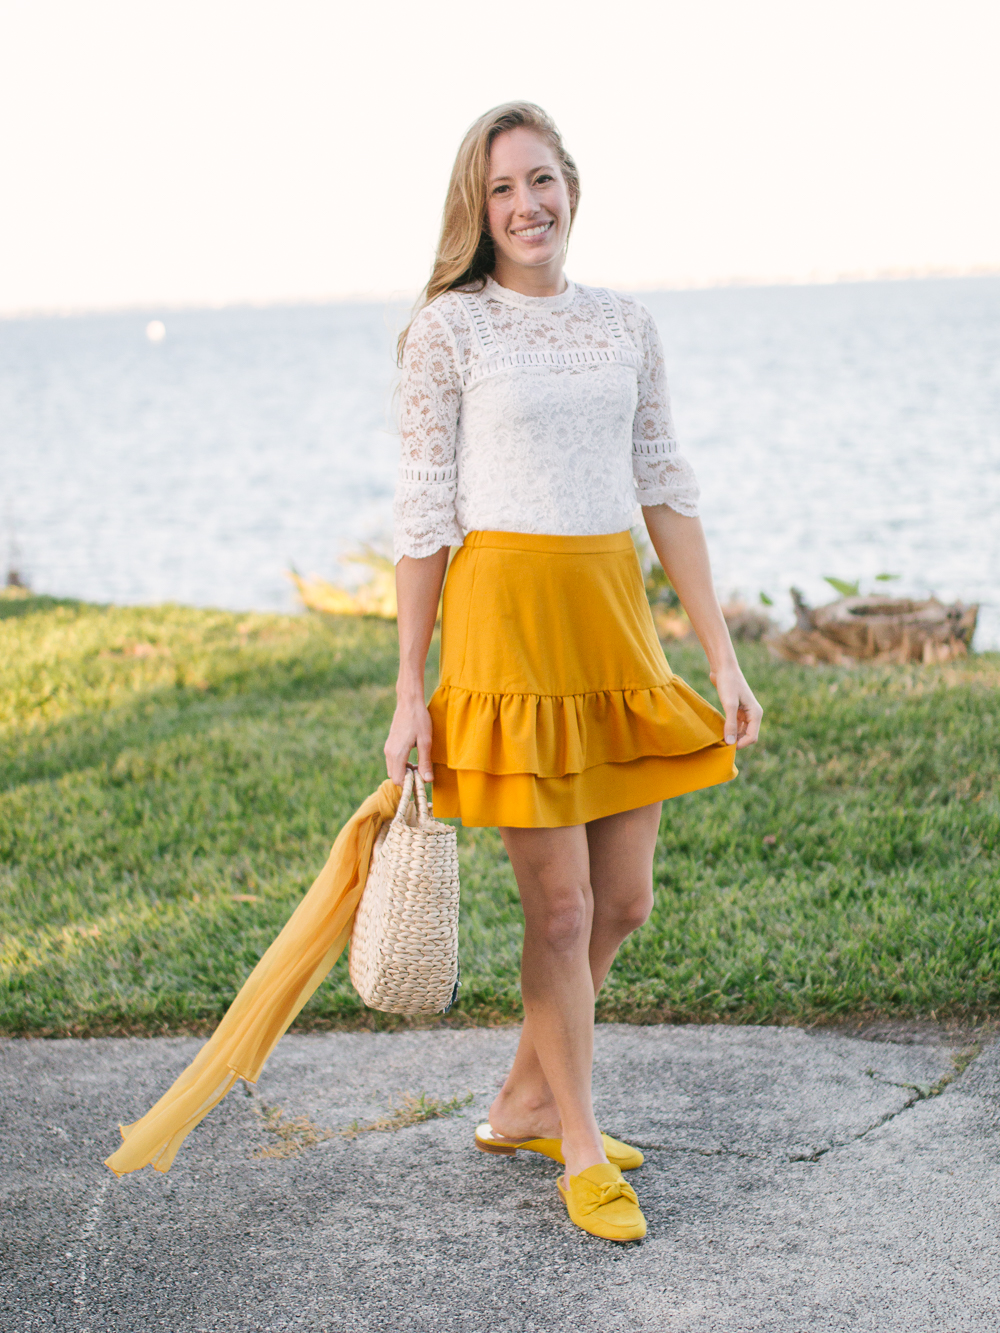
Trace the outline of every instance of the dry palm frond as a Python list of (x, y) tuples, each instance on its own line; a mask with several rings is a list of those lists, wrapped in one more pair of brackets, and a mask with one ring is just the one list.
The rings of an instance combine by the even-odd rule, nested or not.
[(296, 586), (301, 600), (307, 608), (327, 614), (373, 616), (385, 619), (395, 619), (397, 615), (395, 568), (390, 557), (366, 543), (359, 550), (344, 557), (346, 562), (364, 566), (372, 571), (372, 576), (353, 591), (326, 581), (315, 575), (306, 580), (295, 571), (289, 571), (289, 576)]

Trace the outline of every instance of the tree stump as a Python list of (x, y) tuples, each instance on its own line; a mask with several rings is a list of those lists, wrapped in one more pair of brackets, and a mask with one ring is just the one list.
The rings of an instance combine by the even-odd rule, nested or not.
[(887, 597), (880, 595), (843, 597), (815, 609), (809, 607), (797, 589), (791, 589), (797, 624), (789, 632), (772, 635), (766, 641), (773, 657), (808, 665), (829, 664), (850, 666), (862, 661), (890, 663), (942, 663), (965, 657), (969, 652), (977, 621), (979, 605), (945, 604), (933, 597), (923, 600)]

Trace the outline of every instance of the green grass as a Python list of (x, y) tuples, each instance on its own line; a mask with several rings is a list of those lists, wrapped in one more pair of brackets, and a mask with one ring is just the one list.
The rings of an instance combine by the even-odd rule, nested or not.
[[(382, 778), (381, 746), (392, 713), (396, 627), (378, 621), (231, 613), (178, 607), (120, 608), (29, 598), (0, 601), (0, 1030), (11, 1035), (206, 1030), (217, 1020), (322, 864), (340, 824)], [(806, 669), (770, 661), (752, 644), (741, 655), (766, 709), (766, 741), (741, 758), (742, 778), (725, 787), (677, 799), (666, 806), (656, 862), (657, 900), (653, 919), (623, 947), (599, 1004), (601, 1017), (631, 1020), (820, 1021), (867, 1014), (982, 1020), (1000, 1014), (1000, 655), (941, 668)], [(452, 1022), (487, 1022), (516, 1016), (521, 918), (514, 881), (495, 830), (461, 830), (463, 987)], [(297, 1026), (394, 1026), (397, 1021), (365, 1011), (351, 988), (343, 959), (303, 1012)], [(699, 650), (672, 648), (671, 662), (695, 687), (713, 698)]]

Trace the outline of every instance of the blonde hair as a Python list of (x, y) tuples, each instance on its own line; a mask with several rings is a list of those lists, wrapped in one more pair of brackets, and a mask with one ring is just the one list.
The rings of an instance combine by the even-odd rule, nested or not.
[[(565, 148), (556, 125), (542, 108), (529, 102), (509, 102), (494, 108), (477, 119), (467, 131), (456, 157), (445, 201), (441, 233), (431, 275), (414, 308), (413, 318), (428, 304), (445, 291), (478, 283), (480, 290), (495, 266), (495, 249), (486, 221), (489, 159), (493, 141), (502, 133), (520, 127), (534, 130), (549, 143), (556, 155), (567, 186), (570, 200), (570, 228), (575, 217), (580, 195), (579, 175), (575, 162)], [(409, 326), (400, 335), (397, 347), (398, 360), (401, 365)]]

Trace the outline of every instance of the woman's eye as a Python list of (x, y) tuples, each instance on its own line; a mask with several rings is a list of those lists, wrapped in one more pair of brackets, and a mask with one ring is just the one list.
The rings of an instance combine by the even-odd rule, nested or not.
[(543, 174), (536, 178), (536, 183), (538, 184), (550, 182), (554, 179), (551, 174)]

